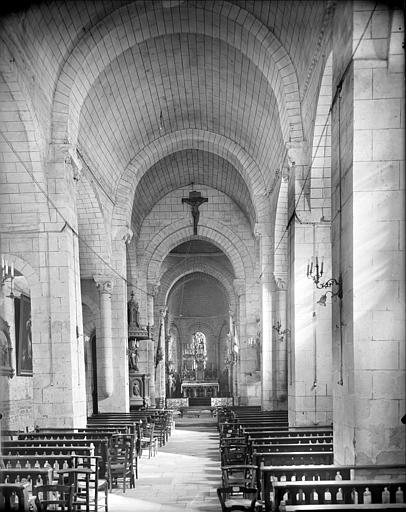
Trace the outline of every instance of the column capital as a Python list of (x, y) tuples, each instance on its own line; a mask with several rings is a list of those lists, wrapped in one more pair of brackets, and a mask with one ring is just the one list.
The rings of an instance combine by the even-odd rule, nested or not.
[(117, 229), (114, 239), (119, 241), (123, 241), (127, 246), (132, 241), (133, 235), (134, 234), (132, 230), (128, 224)]
[(101, 294), (111, 294), (113, 290), (114, 285), (114, 281), (112, 277), (111, 276), (101, 275), (94, 275), (93, 278), (96, 284), (96, 286)]
[(305, 165), (309, 165), (311, 161), (310, 156), (310, 150), (309, 145), (306, 140), (299, 142), (287, 142), (286, 144), (287, 154), (287, 158), (289, 167), (293, 167), (297, 165), (301, 166)]
[(75, 181), (79, 181), (82, 174), (83, 165), (81, 160), (78, 154), (76, 146), (67, 142), (53, 142), (50, 146), (50, 156), (53, 161), (58, 162), (63, 162), (66, 167), (70, 168), (70, 173), (72, 177)]
[(283, 166), (282, 169), (281, 178), (283, 180), (281, 181), (285, 183), (289, 181), (289, 179), (291, 168), (288, 166)]
[(274, 275), (275, 279), (276, 286), (279, 291), (286, 291), (287, 287), (287, 281), (286, 276), (278, 276)]
[(147, 294), (154, 297), (157, 295), (160, 287), (160, 282), (148, 282), (147, 285)]
[(241, 279), (235, 279), (233, 280), (233, 284), (234, 290), (237, 296), (240, 296), (244, 294), (245, 292), (245, 280), (240, 278)]

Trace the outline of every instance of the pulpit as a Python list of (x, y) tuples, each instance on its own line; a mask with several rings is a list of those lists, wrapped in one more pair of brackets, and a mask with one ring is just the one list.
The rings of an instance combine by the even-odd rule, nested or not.
[(145, 328), (141, 327), (139, 323), (138, 306), (134, 299), (134, 293), (132, 292), (130, 301), (128, 303), (128, 353), (129, 375), (129, 389), (130, 409), (136, 409), (149, 406), (151, 401), (150, 396), (150, 381), (151, 369), (153, 366), (153, 345), (152, 336), (149, 327)]
[(130, 396), (130, 408), (138, 408), (147, 406), (149, 402), (150, 384), (150, 379), (149, 375), (136, 372), (130, 372), (129, 382)]

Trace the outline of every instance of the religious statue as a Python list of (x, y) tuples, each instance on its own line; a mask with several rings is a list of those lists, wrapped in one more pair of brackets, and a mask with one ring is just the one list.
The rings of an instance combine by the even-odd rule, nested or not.
[(138, 397), (140, 397), (140, 385), (138, 381), (139, 380), (134, 380), (133, 383), (132, 390), (133, 396)]
[(138, 354), (138, 344), (137, 340), (131, 340), (131, 346), (129, 350), (129, 368), (130, 370), (139, 371), (138, 364), (139, 355)]
[(199, 220), (200, 214), (199, 210), (199, 206), (205, 202), (208, 202), (208, 198), (202, 197), (200, 192), (195, 191), (191, 191), (189, 194), (189, 198), (182, 198), (182, 203), (190, 204), (193, 218), (194, 235), (197, 235), (197, 228)]
[(134, 296), (134, 292), (132, 291), (130, 300), (128, 303), (128, 324), (134, 326), (139, 327), (139, 304), (135, 301)]

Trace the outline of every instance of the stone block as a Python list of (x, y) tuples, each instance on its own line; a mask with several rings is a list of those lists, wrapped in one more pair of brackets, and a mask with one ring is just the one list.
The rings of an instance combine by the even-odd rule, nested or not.
[(372, 397), (375, 399), (385, 399), (392, 400), (398, 398), (404, 398), (405, 376), (405, 370), (395, 372), (393, 371), (376, 371), (372, 372), (372, 384), (371, 388), (372, 392)]
[(397, 161), (380, 161), (378, 162), (354, 162), (353, 171), (353, 180), (354, 190), (361, 191), (392, 190), (400, 190), (400, 163)]
[(371, 161), (373, 153), (373, 145), (372, 130), (354, 130), (353, 156), (354, 162), (361, 161)]
[(396, 128), (400, 127), (400, 120), (401, 112), (400, 110), (401, 104), (399, 99), (378, 99), (374, 100), (358, 100), (354, 101), (354, 126), (355, 130), (362, 129), (369, 129)]
[(384, 69), (373, 69), (373, 98), (402, 98), (404, 95), (404, 73), (389, 73), (385, 67)]
[(404, 130), (400, 128), (399, 129), (373, 130), (373, 160), (405, 160)]

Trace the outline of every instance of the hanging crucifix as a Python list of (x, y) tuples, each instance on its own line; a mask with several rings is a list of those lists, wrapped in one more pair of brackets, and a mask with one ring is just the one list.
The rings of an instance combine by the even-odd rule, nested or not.
[(188, 198), (182, 198), (182, 203), (186, 203), (190, 205), (193, 218), (194, 235), (197, 235), (197, 228), (200, 214), (199, 210), (199, 206), (205, 202), (208, 202), (208, 198), (202, 197), (201, 193), (196, 191), (191, 191)]

